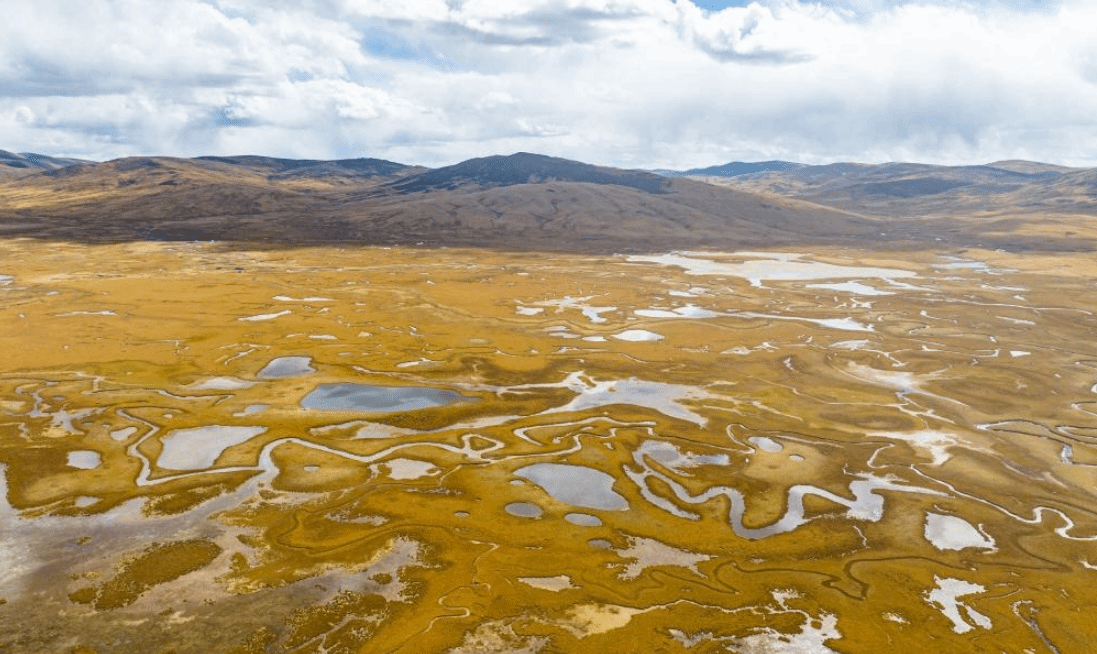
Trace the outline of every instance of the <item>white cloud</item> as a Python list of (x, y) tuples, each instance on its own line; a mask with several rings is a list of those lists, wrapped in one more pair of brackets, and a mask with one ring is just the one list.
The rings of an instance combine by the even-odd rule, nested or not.
[(98, 158), (147, 153), (183, 155), (252, 153), (308, 157), (374, 156), (433, 166), (491, 153), (526, 150), (615, 165), (685, 167), (742, 159), (975, 162), (1014, 157), (1097, 166), (1097, 44), (1097, 6), (1086, 0), (993, 2), (850, 0), (827, 2), (768, 0), (717, 12), (704, 11), (685, 0), (408, 0), (9, 0), (0, 34), (0, 148)]

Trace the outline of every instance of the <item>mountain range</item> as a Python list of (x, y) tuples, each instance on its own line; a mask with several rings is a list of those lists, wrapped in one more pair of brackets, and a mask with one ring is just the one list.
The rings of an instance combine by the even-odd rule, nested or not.
[(808, 167), (807, 164), (775, 160), (760, 162), (747, 162), (735, 161), (724, 164), (701, 168), (694, 168), (686, 170), (679, 170), (657, 169), (652, 171), (662, 175), (674, 177), (695, 176), (733, 177), (750, 174), (775, 171), (785, 171)]
[(1069, 250), (1097, 248), (1097, 171), (1018, 161), (953, 167), (901, 163), (808, 165), (787, 162), (733, 163), (709, 168), (657, 172), (606, 167), (530, 153), (482, 157), (435, 169), (376, 159), (298, 160), (256, 156), (131, 157), (101, 163), (2, 152), (0, 179), (0, 235), (100, 242), (138, 239), (231, 241), (286, 246), (311, 243), (410, 244), (607, 252), (648, 251), (690, 247), (722, 248), (881, 243), (893, 248), (936, 246)]
[(1072, 168), (1025, 161), (1001, 161), (984, 165), (962, 166), (944, 166), (910, 163), (861, 164), (844, 163), (816, 166), (795, 165), (784, 169), (773, 168), (753, 174), (703, 174), (694, 178), (737, 189), (793, 197), (866, 215), (887, 216), (947, 216), (1010, 212), (1097, 213), (1097, 169)]
[(0, 150), (0, 179), (10, 175), (21, 175), (48, 170), (52, 170), (91, 162), (79, 159), (49, 157), (51, 156), (29, 153), (16, 153)]

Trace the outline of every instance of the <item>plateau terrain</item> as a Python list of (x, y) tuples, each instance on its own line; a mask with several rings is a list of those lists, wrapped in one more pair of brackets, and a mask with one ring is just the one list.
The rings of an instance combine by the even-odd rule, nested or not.
[(527, 153), (479, 158), (436, 169), (376, 159), (310, 161), (257, 157), (134, 157), (101, 163), (0, 153), (0, 653), (146, 653), (670, 653), (1087, 652), (1097, 640), (1097, 319), (1097, 171), (1015, 161), (976, 166), (739, 164), (677, 172), (625, 170)]

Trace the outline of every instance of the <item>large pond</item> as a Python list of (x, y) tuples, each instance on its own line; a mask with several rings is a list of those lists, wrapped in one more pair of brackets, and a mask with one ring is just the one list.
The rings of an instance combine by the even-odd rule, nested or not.
[(472, 402), (477, 400), (449, 390), (426, 387), (382, 386), (352, 383), (333, 383), (319, 385), (301, 400), (302, 408), (334, 411), (373, 412), (393, 412), (414, 410), (446, 406), (462, 402)]
[(828, 279), (848, 279), (871, 278), (890, 280), (918, 276), (912, 271), (899, 269), (864, 266), (844, 266), (809, 260), (800, 260), (806, 255), (795, 253), (761, 253), (739, 252), (732, 255), (746, 259), (742, 261), (719, 261), (704, 257), (702, 253), (672, 253), (655, 256), (632, 255), (626, 259), (630, 262), (655, 263), (682, 268), (690, 275), (720, 275), (740, 277), (749, 280), (753, 286), (760, 286), (765, 281), (798, 281)]
[(625, 498), (613, 490), (614, 477), (601, 471), (582, 466), (551, 463), (538, 463), (519, 469), (515, 474), (538, 485), (558, 501), (585, 508), (608, 510), (626, 510), (630, 506)]
[(162, 439), (162, 450), (158, 460), (159, 467), (172, 470), (202, 470), (212, 467), (218, 458), (226, 449), (244, 442), (266, 431), (266, 427), (254, 426), (233, 426), (212, 425), (201, 427), (173, 430)]

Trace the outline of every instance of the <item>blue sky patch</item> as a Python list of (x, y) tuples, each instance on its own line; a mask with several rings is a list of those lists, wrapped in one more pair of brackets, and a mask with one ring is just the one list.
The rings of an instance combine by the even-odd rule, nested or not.
[(694, 4), (703, 9), (710, 11), (719, 11), (729, 7), (744, 7), (749, 5), (752, 0), (691, 0)]

